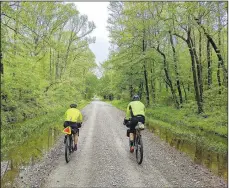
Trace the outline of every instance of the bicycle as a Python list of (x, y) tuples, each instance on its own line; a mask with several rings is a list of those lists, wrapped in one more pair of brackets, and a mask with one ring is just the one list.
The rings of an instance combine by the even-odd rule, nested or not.
[(71, 157), (71, 153), (75, 152), (74, 151), (74, 136), (72, 130), (70, 126), (69, 126), (65, 128), (64, 128), (63, 132), (65, 133), (65, 137), (64, 141), (65, 145), (65, 159), (67, 163), (70, 161)]
[[(139, 123), (135, 126), (134, 139), (134, 147), (136, 155), (136, 160), (138, 164), (141, 164), (143, 160), (143, 145), (141, 133), (141, 130), (144, 130), (144, 124), (140, 122), (137, 122)], [(131, 143), (130, 140), (129, 143)]]

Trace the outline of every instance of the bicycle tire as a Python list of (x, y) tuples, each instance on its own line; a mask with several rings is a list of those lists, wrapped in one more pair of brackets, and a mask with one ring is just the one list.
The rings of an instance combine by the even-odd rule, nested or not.
[(72, 133), (71, 138), (71, 148), (70, 152), (73, 153), (75, 151), (74, 148), (75, 145), (74, 140), (74, 135)]
[(66, 142), (65, 145), (65, 159), (67, 163), (70, 161), (71, 149), (71, 143), (70, 136), (67, 136)]
[[(135, 144), (136, 148), (136, 159), (138, 164), (141, 164), (143, 160), (143, 144), (142, 140), (141, 135), (138, 135), (136, 139), (136, 146)], [(140, 153), (140, 157), (139, 155)]]

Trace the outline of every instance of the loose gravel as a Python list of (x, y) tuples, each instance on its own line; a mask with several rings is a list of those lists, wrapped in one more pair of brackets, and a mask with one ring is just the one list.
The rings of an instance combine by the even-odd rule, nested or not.
[(144, 146), (144, 154), (143, 163), (139, 166), (136, 161), (135, 154), (130, 153), (128, 145), (128, 137), (126, 137), (126, 127), (122, 124), (125, 114), (121, 111), (109, 104), (98, 101), (93, 101), (82, 110), (84, 118), (84, 122), (80, 131), (78, 149), (73, 155), (69, 163), (65, 163), (64, 152), (63, 136), (61, 136), (53, 148), (35, 165), (27, 167), (21, 170), (19, 177), (15, 180), (15, 187), (42, 187), (46, 188), (55, 187), (227, 187), (226, 181), (216, 176), (204, 167), (196, 164), (185, 154), (178, 151), (147, 130), (142, 131), (143, 142)]

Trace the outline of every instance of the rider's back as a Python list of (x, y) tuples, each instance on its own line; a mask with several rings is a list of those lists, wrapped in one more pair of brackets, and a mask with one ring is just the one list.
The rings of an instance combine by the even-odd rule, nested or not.
[(78, 122), (82, 122), (82, 117), (81, 113), (78, 109), (74, 108), (71, 108), (67, 110), (65, 114), (65, 121)]
[(131, 101), (128, 106), (127, 108), (132, 111), (133, 115), (133, 116), (140, 115), (145, 116), (145, 106), (142, 102), (138, 101)]

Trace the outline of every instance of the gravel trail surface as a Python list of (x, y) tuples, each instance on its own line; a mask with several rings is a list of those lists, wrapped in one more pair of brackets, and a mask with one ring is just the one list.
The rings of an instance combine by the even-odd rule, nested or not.
[[(78, 151), (74, 152), (70, 162), (66, 164), (64, 156), (64, 150), (63, 137), (60, 138), (59, 148), (57, 157), (53, 161), (50, 169), (47, 169), (45, 178), (37, 176), (40, 180), (36, 185), (40, 187), (48, 188), (55, 187), (164, 187), (227, 187), (227, 184), (220, 178), (214, 175), (207, 169), (194, 163), (189, 157), (175, 149), (147, 130), (142, 131), (143, 142), (144, 146), (144, 152), (143, 163), (139, 166), (136, 161), (135, 154), (130, 153), (128, 145), (128, 137), (126, 137), (126, 127), (122, 124), (125, 113), (109, 104), (99, 101), (93, 101), (82, 110), (84, 117), (84, 122), (79, 135)], [(35, 185), (29, 184), (33, 187)]]

